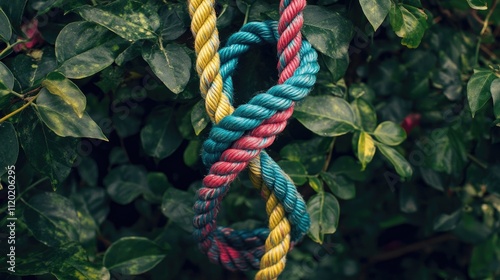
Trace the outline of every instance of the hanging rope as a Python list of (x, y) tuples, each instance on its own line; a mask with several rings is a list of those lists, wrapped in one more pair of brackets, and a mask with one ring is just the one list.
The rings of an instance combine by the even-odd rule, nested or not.
[[(256, 279), (275, 279), (283, 270), (285, 263), (285, 257), (290, 247), (290, 230), (292, 235), (291, 239), (296, 243), (308, 231), (309, 221), (304, 202), (291, 181), (268, 155), (262, 152), (262, 160), (258, 159), (259, 151), (272, 144), (276, 135), (285, 128), (287, 119), (292, 115), (294, 102), (304, 97), (313, 85), (319, 68), (316, 61), (317, 55), (308, 43), (301, 47), (300, 28), (302, 24), (301, 11), (305, 5), (282, 2), (280, 10), (284, 24), (280, 20), (280, 28), (276, 28), (276, 23), (247, 24), (242, 30), (231, 37), (226, 48), (221, 50), (222, 65), (219, 72), (217, 66), (219, 58), (213, 50), (217, 48), (219, 43), (214, 21), (213, 3), (203, 3), (190, 3), (190, 13), (193, 19), (192, 30), (196, 37), (195, 48), (198, 55), (197, 68), (200, 78), (200, 89), (207, 102), (207, 111), (216, 124), (210, 134), (210, 139), (205, 142), (203, 161), (211, 169), (198, 193), (198, 200), (195, 204), (195, 234), (201, 243), (201, 249), (208, 254), (211, 260), (220, 263), (230, 270), (238, 269), (259, 268), (259, 258), (263, 255), (262, 242), (269, 232), (264, 229), (249, 231), (237, 231), (227, 228), (216, 228), (215, 223), (219, 205), (230, 184), (243, 169), (253, 160), (250, 166), (251, 180), (257, 187), (261, 187), (269, 218), (270, 233), (265, 244), (266, 253), (262, 258)], [(278, 38), (280, 83), (285, 83), (274, 87), (265, 94), (260, 94), (253, 98), (248, 104), (240, 106), (233, 114), (223, 119), (224, 114), (231, 114), (232, 86), (231, 74), (235, 71), (238, 57), (248, 49), (250, 44), (275, 43)], [(221, 78), (224, 83), (224, 94), (219, 94)], [(219, 111), (217, 104), (226, 108)], [(198, 40), (202, 31), (204, 36)], [(251, 130), (246, 136), (242, 134)]]
[[(218, 123), (224, 117), (232, 113), (234, 109), (230, 103), (227, 95), (222, 95), (221, 77), (219, 72), (220, 66), (220, 61), (217, 51), (219, 47), (219, 43), (218, 32), (216, 26), (216, 14), (214, 8), (215, 2), (210, 0), (191, 0), (189, 3), (189, 12), (192, 20), (191, 27), (192, 32), (195, 37), (195, 51), (197, 56), (196, 67), (200, 80), (200, 92), (205, 100), (206, 110), (212, 122)], [(269, 242), (266, 242), (266, 251), (269, 251), (276, 247), (281, 247), (282, 257), (277, 261), (280, 268), (278, 275), (284, 269), (285, 263), (285, 257), (290, 247), (290, 224), (283, 216), (283, 206), (278, 203), (276, 198), (262, 182), (260, 168), (260, 157), (258, 156), (251, 161), (249, 166), (250, 174), (250, 178), (254, 186), (261, 190), (263, 198), (267, 201), (267, 212), (269, 217), (271, 233), (268, 238)], [(278, 244), (273, 240), (281, 240)], [(280, 221), (277, 225), (273, 221)]]

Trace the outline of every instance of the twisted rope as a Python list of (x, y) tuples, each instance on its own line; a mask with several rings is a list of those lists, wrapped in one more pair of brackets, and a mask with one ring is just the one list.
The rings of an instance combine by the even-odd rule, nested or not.
[[(197, 56), (196, 67), (200, 80), (200, 91), (202, 96), (205, 100), (206, 110), (212, 122), (218, 123), (225, 116), (232, 113), (234, 109), (230, 103), (227, 95), (222, 95), (221, 78), (219, 71), (220, 63), (217, 51), (219, 47), (219, 43), (218, 32), (216, 26), (216, 16), (214, 8), (214, 0), (189, 0), (189, 12), (192, 19), (191, 27), (193, 35), (195, 36), (195, 51)], [(281, 240), (280, 244), (285, 255), (288, 251), (290, 246), (289, 230), (290, 226), (289, 222), (280, 214), (284, 212), (282, 206), (278, 203), (276, 198), (262, 182), (258, 156), (251, 161), (249, 166), (250, 172), (250, 179), (255, 187), (262, 190), (262, 194), (268, 205), (267, 210), (269, 221), (279, 221), (279, 224), (271, 224), (271, 233), (268, 240)], [(285, 261), (283, 257), (281, 261), (281, 268), (280, 273), (283, 270)], [(266, 246), (266, 251), (270, 251), (272, 246)], [(266, 242), (266, 244), (273, 244), (276, 242)]]
[[(274, 86), (265, 93), (258, 94), (246, 104), (242, 105), (212, 128), (208, 139), (204, 144), (203, 162), (211, 168), (203, 182), (203, 186), (198, 192), (198, 199), (195, 204), (195, 235), (200, 242), (202, 251), (207, 252), (212, 261), (218, 262), (229, 269), (238, 269), (259, 268), (258, 260), (263, 252), (263, 248), (247, 246), (230, 247), (222, 241), (220, 232), (229, 232), (227, 228), (216, 228), (216, 218), (221, 200), (228, 190), (229, 185), (248, 164), (250, 160), (254, 158), (265, 148), (272, 144), (275, 138), (286, 126), (286, 122), (293, 112), (293, 103), (305, 97), (315, 82), (315, 75), (319, 69), (316, 52), (312, 49), (309, 43), (305, 42), (300, 50), (300, 65), (293, 75), (282, 84)], [(265, 245), (271, 249), (261, 260), (261, 270), (257, 275), (257, 279), (275, 279), (284, 268), (284, 258), (289, 248), (279, 246), (291, 230), (285, 226), (279, 226), (288, 219), (292, 225), (291, 232), (291, 241), (296, 242), (302, 238), (309, 228), (309, 220), (304, 201), (289, 178), (283, 173), (279, 167), (266, 153), (262, 152), (261, 166), (264, 184), (269, 188), (268, 197), (275, 196), (276, 201), (267, 204), (268, 212), (276, 212), (277, 219), (270, 219), (271, 229), (280, 228), (282, 232), (268, 238)], [(230, 76), (236, 68), (237, 58), (249, 49), (251, 44), (276, 43), (278, 36), (276, 23), (268, 22), (264, 23), (250, 23), (244, 26), (241, 31), (230, 37), (227, 47), (220, 50), (221, 62), (221, 72), (224, 82), (224, 91), (229, 97), (232, 93), (232, 80)], [(281, 209), (277, 207), (280, 203), (284, 206)], [(244, 244), (245, 240), (237, 244)]]

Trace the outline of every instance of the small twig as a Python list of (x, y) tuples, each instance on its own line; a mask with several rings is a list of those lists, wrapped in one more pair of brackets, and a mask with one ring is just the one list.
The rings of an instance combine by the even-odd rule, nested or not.
[(19, 40), (14, 43), (12, 44), (7, 43), (7, 45), (5, 49), (3, 49), (0, 53), (0, 57), (1, 57), (11, 49), (15, 46), (19, 44), (28, 42), (31, 40)]
[(25, 104), (19, 108), (5, 116), (0, 119), (0, 124), (17, 114), (23, 110), (28, 106), (33, 103), (33, 101), (38, 97), (38, 93), (37, 95), (29, 99), (29, 101)]
[[(45, 177), (41, 179), (28, 186), (28, 187), (18, 195), (17, 196), (15, 199), (15, 201), (17, 201), (23, 197), (23, 195), (33, 188), (37, 186), (39, 184), (48, 179), (50, 179), (47, 177)], [(7, 206), (0, 209), (0, 213), (4, 213), (7, 209), (8, 208)]]
[(492, 5), (484, 21), (483, 26), (480, 33), (481, 37), (484, 34), (489, 24), (489, 20), (493, 13), (498, 3), (497, 0), (493, 0)]
[(439, 236), (438, 236), (425, 240), (405, 246), (399, 248), (388, 252), (383, 252), (372, 257), (368, 261), (369, 264), (372, 264), (396, 258), (409, 253), (421, 250), (426, 248), (430, 248), (434, 245), (450, 240), (455, 239), (455, 237), (451, 234), (444, 234)]
[(472, 161), (482, 168), (484, 169), (488, 169), (488, 168), (487, 164), (484, 163), (476, 157), (470, 154), (467, 154), (467, 157)]
[(325, 172), (328, 170), (329, 164), (331, 160), (333, 152), (333, 150), (336, 140), (337, 137), (333, 137), (332, 142), (330, 144), (327, 157), (324, 164), (322, 171)]

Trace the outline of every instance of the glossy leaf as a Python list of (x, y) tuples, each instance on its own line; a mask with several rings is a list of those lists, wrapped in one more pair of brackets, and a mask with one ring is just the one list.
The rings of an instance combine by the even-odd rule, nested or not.
[(142, 3), (138, 1), (116, 1), (108, 5), (95, 7), (93, 6), (85, 6), (78, 9), (78, 12), (85, 20), (96, 23), (110, 30), (126, 40), (133, 41), (144, 39), (151, 39), (156, 37), (155, 30), (159, 27), (160, 23), (158, 14), (150, 10), (150, 5)]
[(16, 128), (19, 136), (19, 140), (29, 162), (36, 170), (45, 176), (49, 177), (53, 188), (58, 187), (66, 179), (77, 156), (76, 150), (78, 141), (77, 139), (68, 137), (63, 138), (56, 135), (41, 122), (37, 117), (35, 113), (29, 110), (22, 111), (22, 119)]
[(371, 104), (367, 101), (361, 98), (357, 98), (351, 103), (351, 107), (354, 112), (356, 116), (356, 122), (357, 126), (362, 127), (364, 131), (369, 132), (374, 131), (377, 125), (377, 118), (375, 110)]
[(12, 73), (6, 65), (1, 62), (0, 63), (0, 83), (4, 85), (7, 89), (11, 89), (12, 90), (14, 86), (14, 77)]
[(165, 257), (166, 251), (154, 242), (144, 237), (125, 237), (116, 241), (109, 247), (104, 256), (103, 262), (104, 266), (110, 270), (126, 275), (137, 275), (143, 273), (152, 269)]
[(390, 17), (390, 22), (393, 29), (398, 36), (402, 38), (401, 44), (410, 48), (415, 48), (419, 46), (425, 32), (428, 27), (427, 22), (427, 16), (423, 10), (413, 6), (404, 4), (395, 4), (391, 0), (391, 8), (389, 13)]
[(411, 166), (407, 160), (398, 152), (394, 149), (384, 144), (379, 143), (375, 142), (376, 146), (379, 150), (385, 157), (394, 167), (399, 176), (403, 177), (404, 178), (408, 178), (412, 176), (413, 171)]
[(335, 60), (348, 61), (348, 52), (349, 44), (351, 40), (353, 27), (351, 22), (343, 17), (340, 13), (322, 8), (314, 5), (308, 5), (304, 11), (304, 24), (302, 31), (309, 42), (313, 45), (315, 49)]
[(333, 234), (337, 229), (339, 219), (340, 211), (339, 205), (337, 200), (332, 194), (324, 192), (320, 192), (309, 199), (307, 203), (307, 210), (309, 213), (311, 220), (311, 226), (308, 233), (309, 237), (314, 241), (321, 244), (323, 243), (325, 234)]
[(436, 217), (434, 221), (433, 228), (436, 231), (448, 231), (454, 229), (457, 225), (462, 215), (462, 211), (460, 209), (450, 214), (442, 214)]
[(165, 46), (158, 44), (153, 44), (155, 45), (143, 48), (142, 55), (144, 59), (149, 65), (155, 74), (165, 85), (168, 89), (177, 94), (183, 91), (190, 77), (191, 61), (190, 57), (189, 57), (181, 46), (176, 44), (169, 44)]
[(343, 175), (339, 175), (332, 172), (321, 172), (321, 177), (332, 192), (336, 197), (347, 200), (355, 197), (356, 193), (354, 182)]
[(29, 56), (21, 54), (15, 56), (11, 63), (10, 68), (22, 90), (26, 91), (35, 86), (39, 86), (41, 82), (45, 77), (48, 74), (56, 69), (57, 65), (54, 49), (49, 47), (34, 51), (35, 55)]
[(306, 179), (308, 179), (308, 183), (311, 188), (318, 193), (321, 192), (323, 192), (323, 185), (322, 181), (318, 178), (313, 176), (311, 176)]
[(182, 141), (182, 137), (179, 132), (174, 122), (172, 110), (169, 108), (162, 108), (155, 111), (149, 116), (149, 119), (141, 131), (140, 135), (142, 146), (147, 154), (158, 159), (163, 159), (171, 155), (180, 145)]
[(379, 28), (388, 14), (391, 6), (391, 0), (378, 0), (374, 1), (368, 0), (360, 0), (360, 4), (365, 15), (375, 31)]
[(403, 142), (406, 138), (406, 133), (402, 127), (398, 124), (393, 122), (387, 121), (379, 124), (373, 133), (377, 140), (385, 144), (390, 146), (394, 146), (398, 145)]
[(209, 124), (210, 120), (206, 112), (205, 107), (205, 101), (201, 100), (195, 104), (192, 109), (191, 114), (191, 123), (195, 132), (196, 135), (199, 135), (208, 124)]
[(355, 115), (350, 105), (344, 100), (340, 98), (329, 96), (311, 96), (296, 105), (294, 116), (307, 128), (320, 136), (337, 136), (345, 134), (351, 131), (355, 128)]
[(66, 137), (68, 136), (78, 138), (82, 137), (99, 139), (107, 141), (108, 140), (99, 127), (90, 117), (86, 112), (83, 112), (82, 116), (80, 117), (75, 113), (74, 108), (67, 104), (62, 98), (57, 95), (50, 94), (47, 90), (42, 89), (37, 99), (35, 107), (40, 118), (53, 132), (62, 137)]
[(468, 270), (469, 276), (473, 279), (486, 279), (498, 271), (498, 263), (500, 259), (500, 238), (498, 234), (493, 234), (490, 238), (476, 245), (472, 251), (472, 253)]
[(490, 87), (490, 90), (494, 106), (494, 113), (496, 118), (499, 119), (500, 119), (500, 78), (496, 78), (498, 79), (493, 80)]
[(284, 161), (279, 161), (278, 164), (283, 170), (293, 181), (295, 185), (299, 186), (305, 184), (307, 181), (307, 172), (305, 168), (300, 162), (294, 161), (286, 161), (282, 160)]
[(123, 165), (116, 168), (112, 169), (104, 179), (104, 183), (107, 192), (113, 201), (123, 205), (130, 203), (140, 195), (147, 190), (147, 179), (145, 170), (141, 167), (133, 165)]
[(194, 216), (194, 212), (192, 206), (194, 200), (193, 195), (183, 191), (173, 188), (168, 188), (164, 195), (162, 203), (161, 208), (162, 213), (187, 232), (192, 232), (193, 229), (192, 220)]
[(57, 37), (55, 44), (57, 61), (59, 65), (58, 71), (65, 75), (66, 77), (74, 79), (81, 79), (92, 75), (104, 69), (113, 63), (115, 58), (120, 52), (124, 41), (104, 28), (93, 23), (80, 21), (70, 23), (63, 28)]
[(0, 176), (7, 172), (7, 167), (15, 164), (17, 160), (19, 152), (19, 145), (17, 136), (13, 125), (9, 122), (0, 123), (0, 139), (2, 139), (2, 143), (0, 146), (0, 164), (3, 168), (0, 169)]
[(360, 161), (362, 166), (362, 170), (365, 170), (367, 164), (371, 162), (375, 154), (376, 150), (375, 144), (373, 138), (367, 133), (363, 131), (362, 131), (359, 135), (357, 143), (357, 156)]
[(485, 105), (491, 97), (491, 93), (490, 93), (492, 81), (498, 78), (491, 70), (483, 69), (475, 69), (474, 73), (467, 83), (467, 96), (472, 115), (474, 118), (475, 113)]
[(55, 193), (45, 192), (34, 196), (28, 201), (27, 206), (23, 213), (24, 220), (35, 238), (44, 244), (51, 246), (60, 246), (75, 241), (79, 241), (78, 229), (79, 231), (79, 222), (77, 213), (73, 204), (69, 199)]
[(64, 102), (71, 106), (79, 118), (82, 118), (84, 112), (86, 107), (86, 97), (77, 86), (63, 75), (57, 72), (54, 72), (47, 75), (46, 79), (42, 82), (42, 86), (46, 87), (49, 92), (62, 98)]
[(0, 8), (0, 40), (7, 42), (9, 41), (12, 35), (12, 28), (9, 19), (1, 7)]

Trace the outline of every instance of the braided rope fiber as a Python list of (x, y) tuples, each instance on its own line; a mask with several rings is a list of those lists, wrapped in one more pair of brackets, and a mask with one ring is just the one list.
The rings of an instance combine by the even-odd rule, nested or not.
[[(234, 109), (230, 103), (227, 95), (222, 95), (221, 78), (219, 73), (220, 63), (219, 57), (217, 52), (219, 44), (218, 32), (216, 26), (216, 14), (214, 8), (214, 0), (189, 0), (189, 12), (192, 19), (191, 28), (192, 32), (195, 37), (195, 51), (197, 56), (196, 67), (200, 80), (200, 92), (205, 101), (207, 112), (213, 122), (217, 123), (225, 116), (232, 113)], [(254, 186), (262, 191), (262, 195), (266, 201), (266, 207), (270, 223), (271, 232), (266, 243), (266, 251), (271, 251), (275, 247), (280, 246), (280, 255), (276, 257), (279, 261), (278, 266), (271, 263), (266, 266), (269, 266), (278, 267), (278, 275), (284, 269), (285, 263), (285, 257), (290, 247), (290, 224), (287, 219), (283, 216), (284, 209), (275, 196), (263, 182), (261, 176), (260, 157), (258, 156), (250, 161), (249, 168), (250, 178)]]
[[(300, 50), (299, 66), (291, 77), (282, 84), (274, 86), (265, 93), (261, 93), (255, 96), (246, 104), (242, 105), (212, 128), (208, 139), (204, 144), (203, 162), (211, 169), (203, 181), (203, 186), (198, 192), (198, 199), (194, 204), (195, 216), (195, 235), (200, 242), (201, 249), (208, 254), (211, 260), (222, 264), (225, 268), (244, 270), (250, 268), (262, 268), (256, 278), (263, 279), (275, 279), (284, 267), (284, 258), (289, 248), (273, 247), (281, 242), (283, 236), (276, 236), (267, 240), (266, 245), (277, 250), (270, 250), (267, 258), (263, 258), (260, 266), (258, 261), (264, 250), (260, 247), (250, 247), (248, 243), (255, 244), (256, 239), (227, 242), (228, 236), (235, 237), (240, 235), (249, 236), (247, 231), (241, 233), (224, 228), (216, 228), (216, 218), (222, 198), (227, 192), (230, 184), (242, 170), (246, 168), (250, 160), (254, 158), (265, 148), (272, 144), (277, 134), (281, 133), (293, 111), (294, 102), (303, 99), (314, 85), (319, 67), (317, 63), (317, 55), (309, 43), (304, 42)], [(263, 182), (276, 197), (277, 201), (283, 205), (283, 212), (278, 214), (287, 218), (291, 224), (291, 242), (298, 242), (308, 230), (310, 221), (306, 209), (305, 203), (291, 181), (264, 151), (260, 162)], [(231, 36), (226, 47), (220, 50), (221, 62), (221, 72), (224, 82), (224, 92), (228, 95), (232, 94), (232, 80), (229, 76), (236, 70), (237, 58), (249, 49), (251, 44), (275, 43), (278, 37), (276, 21), (263, 23), (250, 23), (244, 26), (241, 31)], [(281, 220), (270, 220), (270, 224), (279, 224)]]

